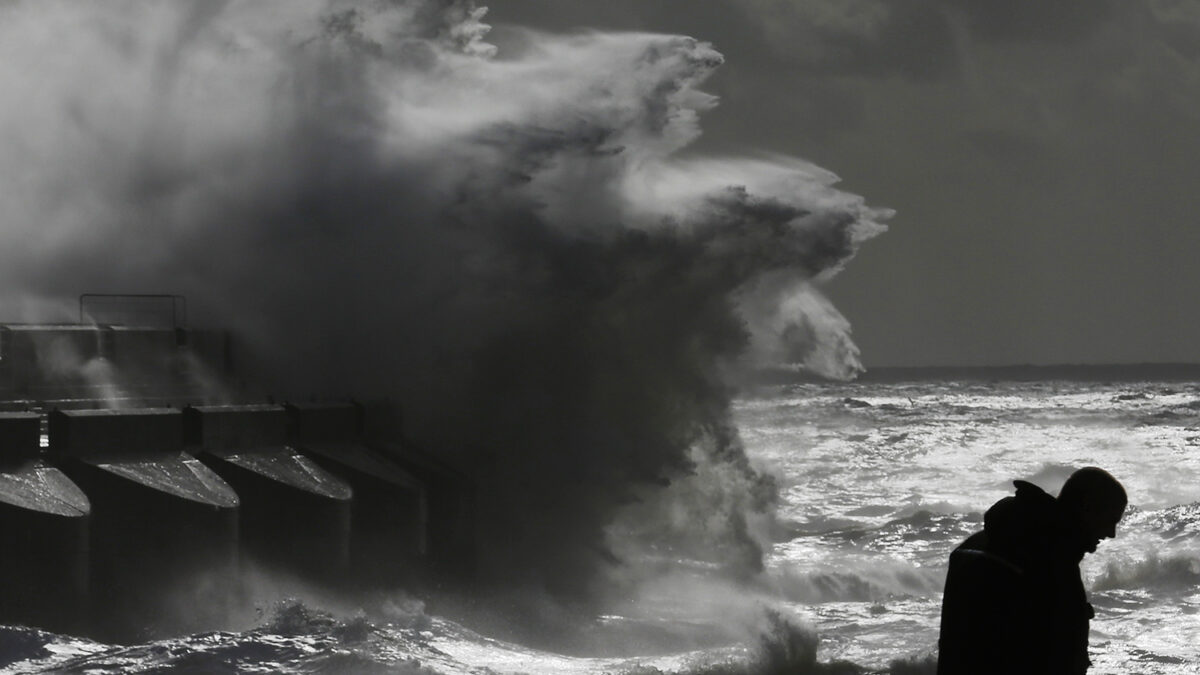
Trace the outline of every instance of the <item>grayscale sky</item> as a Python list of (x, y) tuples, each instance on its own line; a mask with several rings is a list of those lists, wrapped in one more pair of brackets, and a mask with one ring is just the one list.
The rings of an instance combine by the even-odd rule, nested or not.
[(869, 243), (825, 290), (851, 322), (866, 365), (1093, 363), (1200, 360), (1200, 6), (1198, 0), (490, 0), (491, 41), (510, 51), (521, 48), (519, 25), (557, 32), (594, 28), (679, 33), (710, 41), (727, 59), (707, 87), (722, 103), (705, 117), (700, 152), (764, 151), (802, 156), (842, 176), (842, 188), (897, 211), (889, 232)]

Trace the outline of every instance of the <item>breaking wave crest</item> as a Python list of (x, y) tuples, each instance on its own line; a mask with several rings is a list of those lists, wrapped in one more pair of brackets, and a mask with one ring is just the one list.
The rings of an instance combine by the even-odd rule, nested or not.
[(899, 563), (888, 565), (877, 560), (867, 561), (856, 567), (853, 562), (848, 560), (814, 570), (788, 569), (772, 572), (770, 584), (780, 596), (790, 601), (810, 605), (828, 602), (879, 602), (891, 599), (910, 597), (934, 597), (941, 590), (945, 574), (939, 570), (932, 570)]
[[(619, 558), (630, 560), (649, 538), (641, 524), (653, 523), (681, 549), (749, 575), (759, 568), (772, 501), (770, 481), (750, 466), (729, 418), (730, 373), (746, 365), (778, 360), (837, 378), (862, 370), (846, 322), (813, 285), (837, 272), (891, 215), (833, 187), (837, 176), (798, 159), (684, 156), (680, 153), (700, 134), (699, 117), (716, 102), (699, 87), (723, 59), (711, 45), (688, 37), (639, 33), (531, 34), (522, 50), (503, 55), (485, 41), (484, 9), (466, 0), (337, 0), (85, 3), (45, 0), (0, 6), (1, 83), (11, 102), (0, 113), (6, 148), (0, 197), (6, 208), (0, 254), (0, 283), (11, 290), (0, 306), (26, 320), (64, 318), (64, 300), (88, 289), (127, 288), (186, 294), (195, 319), (233, 328), (243, 339), (243, 375), (280, 396), (341, 395), (388, 398), (402, 409), (407, 437), (470, 471), (480, 485), (482, 574), (500, 583), (532, 584), (575, 595)], [(697, 505), (719, 506), (696, 527), (673, 515)]]
[(1101, 575), (1096, 578), (1092, 587), (1095, 591), (1154, 589), (1159, 591), (1172, 590), (1194, 590), (1200, 583), (1200, 555), (1177, 554), (1164, 557), (1155, 555), (1140, 561), (1125, 563), (1111, 563)]

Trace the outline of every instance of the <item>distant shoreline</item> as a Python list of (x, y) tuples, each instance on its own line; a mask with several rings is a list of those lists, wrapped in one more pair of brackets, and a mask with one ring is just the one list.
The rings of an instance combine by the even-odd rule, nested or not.
[[(872, 367), (852, 382), (859, 383), (893, 383), (911, 381), (960, 381), (983, 382), (1003, 381), (1016, 382), (1028, 381), (1123, 382), (1156, 381), (1161, 382), (1200, 382), (1200, 363), (1142, 363), (1138, 364), (1068, 364), (1046, 365), (966, 366), (894, 366)], [(837, 382), (811, 373), (786, 369), (768, 369), (759, 371), (749, 379), (756, 384), (775, 384)]]

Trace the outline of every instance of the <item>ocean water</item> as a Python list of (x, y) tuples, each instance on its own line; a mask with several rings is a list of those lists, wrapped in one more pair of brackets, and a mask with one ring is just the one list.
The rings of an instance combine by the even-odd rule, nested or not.
[[(734, 415), (753, 462), (776, 476), (780, 492), (779, 512), (763, 576), (742, 588), (674, 603), (646, 601), (640, 609), (577, 619), (609, 649), (592, 648), (586, 657), (498, 638), (480, 625), (454, 620), (400, 592), (361, 611), (312, 599), (283, 601), (265, 609), (253, 627), (119, 647), (20, 627), (0, 628), (0, 664), (4, 672), (121, 673), (626, 673), (648, 675), (659, 673), (932, 672), (946, 559), (953, 546), (982, 525), (982, 512), (1012, 491), (1011, 480), (1023, 478), (1054, 492), (1077, 466), (1100, 465), (1125, 483), (1132, 502), (1114, 540), (1106, 540), (1081, 566), (1097, 615), (1091, 626), (1092, 673), (1115, 675), (1200, 673), (1200, 384), (1192, 382), (920, 382), (782, 385), (759, 389), (736, 400)], [(744, 616), (745, 596), (764, 607), (757, 624)]]
[(1054, 493), (1076, 467), (1092, 465), (1104, 467), (1125, 484), (1132, 502), (1114, 540), (1107, 540), (1080, 565), (1098, 613), (1091, 626), (1093, 673), (1200, 673), (1200, 386), (1193, 383), (1096, 383), (1051, 381), (1004, 383), (976, 382), (814, 385), (781, 388), (740, 402), (737, 413), (747, 444), (785, 480), (781, 518), (791, 530), (779, 538), (769, 561), (782, 595), (811, 618), (821, 637), (820, 655), (880, 668), (891, 658), (934, 650), (948, 551), (982, 524), (982, 512), (1012, 491), (1012, 479), (1026, 479)]

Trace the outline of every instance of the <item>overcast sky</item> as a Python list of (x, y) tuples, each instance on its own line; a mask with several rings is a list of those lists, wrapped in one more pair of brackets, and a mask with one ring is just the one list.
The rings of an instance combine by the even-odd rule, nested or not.
[(802, 156), (842, 176), (841, 188), (898, 211), (887, 234), (870, 242), (826, 290), (851, 322), (866, 365), (1072, 363), (1200, 360), (1200, 0), (576, 0), (491, 0), (492, 41), (509, 50), (519, 48), (518, 25), (557, 32), (590, 29), (637, 30), (685, 34), (712, 42), (727, 60), (706, 88), (722, 101), (704, 120), (700, 152), (766, 151)]

